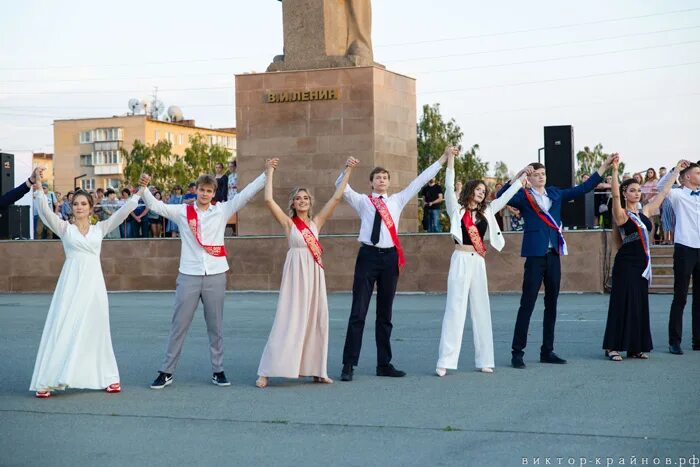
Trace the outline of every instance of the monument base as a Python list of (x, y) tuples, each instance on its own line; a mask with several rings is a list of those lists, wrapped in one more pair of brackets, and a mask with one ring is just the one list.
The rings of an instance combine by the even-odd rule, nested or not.
[[(360, 159), (360, 165), (353, 173), (349, 184), (358, 192), (369, 193), (369, 172), (378, 165), (387, 169), (391, 177), (391, 193), (403, 189), (416, 175), (417, 168), (415, 80), (375, 66), (236, 75), (237, 156), (240, 188), (244, 186), (260, 174), (266, 159), (279, 156), (280, 164), (274, 179), (274, 198), (286, 210), (289, 192), (296, 187), (307, 187), (314, 198), (314, 211), (318, 212), (335, 191), (334, 183), (348, 156)], [(239, 234), (244, 235), (279, 234), (281, 229), (265, 206), (262, 196), (257, 196), (239, 215)], [(356, 213), (344, 202), (337, 208), (333, 217), (323, 228), (324, 233), (353, 233), (359, 231), (359, 220)], [(417, 201), (412, 201), (403, 211), (399, 226), (401, 232), (417, 232)]]

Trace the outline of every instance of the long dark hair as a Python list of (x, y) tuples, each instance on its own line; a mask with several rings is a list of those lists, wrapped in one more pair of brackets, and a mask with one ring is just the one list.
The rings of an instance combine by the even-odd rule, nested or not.
[(473, 200), (476, 188), (480, 185), (484, 185), (485, 189), (483, 202), (477, 203), (477, 212), (483, 217), (485, 217), (484, 213), (488, 203), (486, 201), (489, 194), (489, 189), (487, 184), (482, 180), (470, 180), (464, 184), (458, 200), (459, 204), (468, 210), (469, 202)]

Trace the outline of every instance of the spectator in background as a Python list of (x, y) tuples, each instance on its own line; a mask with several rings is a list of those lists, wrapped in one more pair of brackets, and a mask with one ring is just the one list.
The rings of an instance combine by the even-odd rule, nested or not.
[(183, 195), (182, 200), (182, 204), (193, 204), (195, 201), (197, 197), (196, 190), (196, 183), (193, 182), (188, 185), (188, 192)]
[(636, 173), (631, 177), (635, 179), (636, 183), (643, 185), (644, 182), (641, 173)]
[[(237, 172), (237, 163), (235, 159), (230, 161), (228, 167), (229, 169), (227, 175), (227, 200), (231, 200), (237, 194), (238, 190), (237, 181), (238, 181)], [(234, 215), (228, 220), (225, 232), (225, 235), (229, 236), (229, 228), (230, 230), (230, 235), (233, 236), (237, 235), (237, 219), (238, 213), (234, 213)]]
[(611, 228), (611, 219), (609, 201), (611, 199), (610, 195), (612, 179), (612, 176), (607, 176), (604, 181), (597, 185), (594, 190), (594, 226), (599, 226), (602, 228)]
[(461, 181), (457, 181), (455, 184), (455, 193), (458, 198), (463, 188), (463, 184)]
[(659, 169), (658, 177), (660, 178), (664, 177), (667, 173), (667, 168), (662, 166)]
[[(121, 238), (133, 238), (133, 227), (130, 221), (132, 216), (128, 216), (126, 221), (122, 222), (120, 225), (120, 234)], [(131, 192), (129, 188), (126, 187), (121, 190), (121, 197), (117, 202), (120, 207), (124, 205), (131, 195)]]
[(222, 202), (227, 200), (228, 188), (227, 184), (228, 178), (227, 174), (224, 171), (224, 164), (219, 162), (215, 166), (215, 178), (217, 182), (215, 197), (215, 202)]
[[(101, 220), (108, 220), (112, 215), (120, 206), (115, 192), (112, 188), (108, 188), (105, 193), (106, 195), (101, 201)], [(121, 237), (119, 228), (118, 226), (106, 234), (104, 238), (109, 239), (117, 239)]]
[[(53, 239), (54, 237), (53, 233), (43, 223), (39, 217), (38, 204), (38, 199), (34, 196), (33, 203), (35, 235), (34, 239)], [(49, 190), (48, 183), (42, 181), (41, 186), (47, 200), (51, 213), (57, 213), (59, 208), (58, 204), (58, 200), (55, 194)]]
[[(164, 218), (154, 211), (150, 210), (147, 215), (148, 221), (150, 224), (151, 238), (159, 238), (162, 236), (163, 226), (163, 220)], [(153, 194), (156, 200), (162, 201), (162, 196), (160, 192), (156, 190)]]
[(132, 238), (148, 238), (150, 233), (149, 231), (150, 223), (148, 217), (149, 210), (145, 205), (144, 199), (140, 199), (137, 207), (134, 211), (130, 213), (129, 218), (132, 224)]
[(431, 178), (425, 187), (421, 190), (420, 195), (424, 203), (424, 219), (427, 214), (428, 224), (428, 232), (436, 233), (442, 231), (440, 220), (441, 207), (444, 200), (444, 189), (437, 183), (435, 178)]
[(60, 216), (62, 220), (71, 221), (72, 217), (72, 204), (73, 192), (69, 191), (64, 198), (63, 202), (60, 207)]
[[(177, 184), (171, 191), (169, 198), (166, 203), (169, 204), (182, 204), (182, 188)], [(166, 222), (166, 237), (179, 237), (179, 229), (177, 223), (172, 221), (168, 219)]]
[(630, 173), (624, 173), (622, 176), (622, 180), (623, 182), (631, 178), (633, 178), (628, 174)]

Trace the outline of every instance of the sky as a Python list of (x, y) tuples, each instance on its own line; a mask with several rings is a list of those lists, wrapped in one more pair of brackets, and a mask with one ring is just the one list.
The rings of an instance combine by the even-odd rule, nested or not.
[[(700, 128), (700, 1), (580, 0), (559, 1), (373, 0), (373, 39), (375, 60), (390, 70), (417, 78), (417, 108), (439, 102), (444, 118), (454, 118), (464, 132), (463, 147), (480, 144), (480, 158), (493, 164), (503, 160), (513, 173), (537, 158), (537, 149), (543, 146), (543, 126), (573, 124), (575, 150), (601, 143), (607, 152), (618, 151), (630, 170), (673, 165), (679, 158), (700, 159), (700, 151), (693, 138)], [(157, 86), (157, 97), (167, 105), (177, 105), (201, 127), (226, 127), (235, 126), (235, 74), (264, 71), (275, 55), (282, 53), (282, 6), (277, 0), (184, 1), (176, 0), (124, 1), (29, 0), (4, 4), (0, 25), (0, 148), (4, 152), (31, 150), (53, 152), (52, 120), (125, 114), (129, 98), (150, 98)]]

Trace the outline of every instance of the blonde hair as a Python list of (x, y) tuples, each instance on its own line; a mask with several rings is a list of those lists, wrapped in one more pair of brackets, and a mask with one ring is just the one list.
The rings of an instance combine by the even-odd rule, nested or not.
[(302, 191), (306, 193), (309, 197), (310, 205), (308, 214), (310, 219), (312, 217), (313, 201), (313, 197), (308, 189), (304, 187), (296, 187), (290, 192), (288, 206), (288, 214), (291, 218), (297, 215), (296, 211), (293, 206), (295, 197)]

